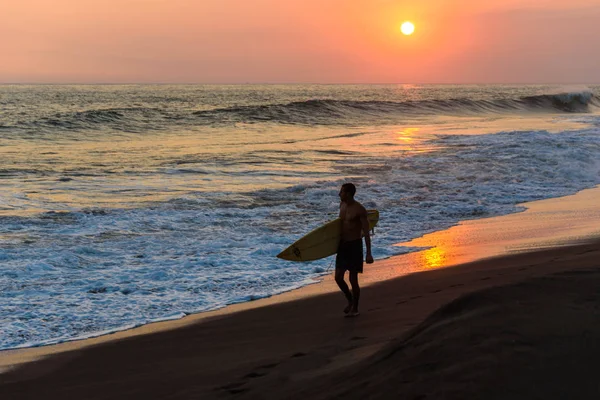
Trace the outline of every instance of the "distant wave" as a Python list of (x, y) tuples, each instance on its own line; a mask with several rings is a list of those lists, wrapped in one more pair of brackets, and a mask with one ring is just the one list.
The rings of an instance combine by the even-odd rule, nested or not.
[(115, 108), (95, 109), (66, 113), (57, 113), (53, 115), (41, 117), (32, 121), (20, 122), (9, 124), (0, 125), (0, 130), (10, 130), (14, 129), (29, 130), (34, 130), (39, 133), (51, 132), (57, 129), (64, 131), (83, 131), (88, 130), (111, 129), (127, 132), (140, 132), (150, 130), (160, 130), (168, 127), (167, 121), (170, 119), (168, 113), (162, 110), (153, 108), (135, 107), (129, 108), (123, 107), (121, 108)]
[(366, 101), (310, 100), (285, 104), (221, 108), (193, 113), (206, 123), (261, 122), (268, 121), (289, 124), (325, 124), (340, 124), (340, 121), (358, 121), (366, 119), (370, 121), (379, 118), (390, 118), (406, 115), (436, 115), (479, 114), (517, 112), (551, 112), (584, 113), (600, 107), (600, 100), (590, 92), (579, 92), (530, 96), (513, 99), (479, 100), (460, 98), (445, 100), (431, 100), (396, 102), (388, 101)]
[(538, 108), (556, 110), (566, 112), (588, 112), (596, 108), (600, 107), (600, 100), (589, 91), (582, 92), (576, 92), (548, 95), (544, 95), (523, 97), (522, 99), (529, 108)]
[(422, 100), (398, 102), (392, 101), (310, 100), (281, 104), (275, 104), (229, 107), (198, 111), (186, 111), (139, 107), (94, 109), (68, 113), (59, 113), (29, 121), (0, 125), (0, 131), (22, 130), (39, 133), (49, 133), (57, 131), (85, 131), (106, 130), (135, 133), (168, 129), (179, 126), (187, 127), (228, 125), (239, 123), (256, 123), (267, 122), (298, 125), (353, 125), (387, 123), (392, 123), (406, 117), (425, 115), (460, 115), (537, 112), (584, 113), (600, 109), (600, 99), (588, 91), (548, 94), (513, 98), (489, 100), (478, 100), (463, 98), (440, 100)]

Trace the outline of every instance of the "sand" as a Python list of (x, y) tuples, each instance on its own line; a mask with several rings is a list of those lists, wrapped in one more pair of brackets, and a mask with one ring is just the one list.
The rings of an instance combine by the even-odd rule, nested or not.
[[(352, 319), (342, 318), (343, 298), (330, 279), (295, 292), (180, 321), (149, 326), (139, 331), (45, 348), (0, 353), (5, 366), (51, 354), (34, 362), (26, 363), (0, 375), (0, 399), (116, 399), (210, 399), (214, 398), (267, 399), (293, 398), (520, 399), (598, 398), (597, 362), (600, 356), (600, 245), (598, 239), (598, 188), (569, 198), (533, 203), (527, 212), (484, 221), (468, 221), (439, 234), (419, 239), (422, 246), (438, 239), (441, 247), (376, 263), (365, 276), (360, 317)], [(545, 224), (558, 224), (550, 234)], [(502, 254), (485, 260), (481, 257)]]

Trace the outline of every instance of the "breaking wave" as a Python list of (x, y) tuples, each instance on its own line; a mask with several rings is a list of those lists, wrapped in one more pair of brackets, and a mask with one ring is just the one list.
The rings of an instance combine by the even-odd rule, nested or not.
[(40, 133), (50, 133), (58, 129), (62, 131), (83, 131), (106, 130), (135, 133), (164, 130), (179, 126), (187, 128), (206, 126), (218, 126), (245, 123), (273, 123), (293, 125), (341, 125), (384, 124), (398, 122), (406, 118), (428, 115), (465, 115), (515, 113), (588, 113), (600, 109), (600, 99), (589, 91), (548, 94), (512, 98), (479, 100), (466, 98), (400, 101), (366, 101), (317, 99), (279, 104), (252, 105), (216, 108), (196, 111), (190, 110), (186, 111), (166, 108), (128, 107), (98, 109), (56, 114), (27, 121), (15, 121), (11, 124), (0, 124), (0, 131), (22, 130)]
[(387, 120), (394, 117), (428, 115), (445, 115), (534, 112), (543, 112), (586, 113), (600, 107), (600, 100), (589, 91), (568, 93), (529, 96), (512, 99), (480, 100), (461, 98), (442, 100), (427, 100), (398, 102), (388, 101), (311, 100), (284, 104), (220, 108), (212, 110), (199, 111), (194, 113), (202, 121), (208, 123), (248, 123), (269, 121), (286, 124), (325, 125), (338, 125), (344, 121), (372, 121), (378, 119)]

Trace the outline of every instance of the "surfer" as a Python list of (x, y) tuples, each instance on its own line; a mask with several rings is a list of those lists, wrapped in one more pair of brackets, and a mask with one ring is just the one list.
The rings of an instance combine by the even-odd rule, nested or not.
[[(341, 188), (339, 195), (341, 201), (339, 216), (342, 222), (341, 231), (341, 240), (337, 252), (336, 261), (335, 278), (336, 282), (348, 300), (348, 304), (344, 311), (349, 317), (354, 317), (359, 315), (358, 309), (360, 294), (360, 289), (358, 279), (358, 273), (363, 273), (363, 251), (361, 233), (364, 232), (366, 248), (366, 263), (373, 263), (373, 258), (371, 252), (371, 242), (369, 232), (369, 225), (366, 208), (354, 199), (356, 188), (354, 184), (350, 183), (345, 183)], [(351, 293), (344, 279), (346, 269), (349, 273), (349, 278), (352, 289)]]

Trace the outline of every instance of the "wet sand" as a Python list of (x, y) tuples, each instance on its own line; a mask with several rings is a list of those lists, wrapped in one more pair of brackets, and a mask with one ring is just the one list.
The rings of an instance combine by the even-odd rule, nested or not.
[(0, 397), (10, 399), (51, 398), (146, 398), (359, 398), (594, 398), (600, 393), (595, 376), (600, 340), (600, 242), (596, 239), (600, 234), (599, 188), (568, 197), (527, 204), (527, 212), (485, 220), (467, 221), (455, 227), (414, 240), (410, 245), (435, 246), (424, 251), (377, 262), (364, 275), (360, 317), (352, 319), (343, 318), (344, 299), (330, 279), (286, 294), (180, 320), (156, 324), (100, 338), (35, 349), (0, 352), (0, 366), (7, 367), (40, 358), (0, 374)]

